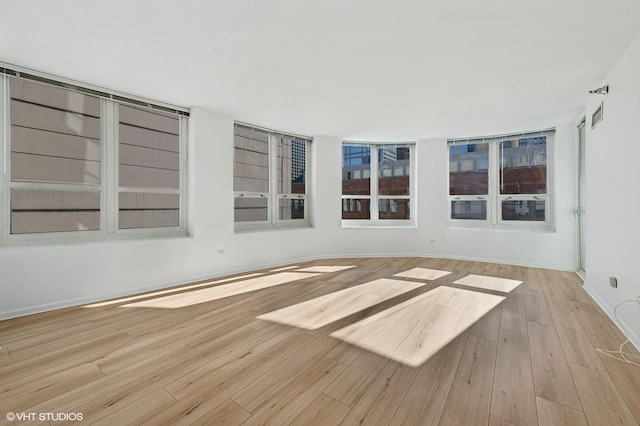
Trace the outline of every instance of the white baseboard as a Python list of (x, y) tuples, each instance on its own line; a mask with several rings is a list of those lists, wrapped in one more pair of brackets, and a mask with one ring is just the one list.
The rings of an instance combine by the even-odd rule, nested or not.
[(576, 272), (576, 268), (572, 266), (543, 264), (528, 262), (524, 262), (510, 261), (502, 259), (484, 258), (477, 257), (455, 256), (444, 254), (406, 253), (369, 253), (365, 254), (341, 253), (328, 255), (316, 256), (311, 260), (337, 258), (364, 258), (391, 257), (412, 257), (421, 258), (444, 259), (470, 261), (492, 263), (516, 266), (537, 268), (571, 272)]
[(304, 262), (317, 259), (317, 256), (312, 258), (304, 258), (289, 260), (285, 262), (267, 263), (253, 266), (250, 268), (238, 268), (221, 271), (213, 275), (187, 277), (183, 280), (161, 283), (156, 285), (141, 287), (129, 292), (125, 291), (121, 292), (107, 293), (75, 299), (70, 299), (47, 304), (39, 305), (11, 311), (0, 312), (0, 320), (4, 320), (61, 309), (70, 308), (125, 297), (137, 295), (143, 293), (185, 285), (195, 282), (218, 279), (226, 276), (244, 273), (267, 268), (274, 268), (299, 262)]
[(575, 270), (555, 265), (545, 265), (522, 262), (513, 262), (496, 259), (453, 256), (438, 254), (410, 253), (396, 253), (360, 254), (348, 253), (338, 254), (333, 253), (329, 254), (290, 259), (282, 262), (265, 263), (243, 268), (233, 268), (221, 271), (213, 275), (187, 277), (183, 280), (161, 283), (154, 285), (137, 288), (131, 292), (124, 291), (122, 292), (108, 293), (61, 301), (9, 311), (0, 312), (0, 320), (3, 320), (61, 309), (80, 306), (157, 290), (161, 290), (200, 281), (219, 279), (225, 276), (249, 272), (260, 269), (273, 268), (296, 263), (323, 259), (342, 258), (410, 257), (423, 258), (446, 259), (504, 264), (508, 265), (539, 268), (551, 269), (575, 272)]
[[(640, 350), (640, 339), (638, 335), (621, 319), (620, 320), (616, 319), (613, 311), (596, 292), (589, 287), (586, 281), (583, 286), (585, 290), (596, 303), (609, 317), (618, 328), (628, 337), (630, 341), (636, 349)], [(618, 349), (616, 348), (606, 348), (609, 349)]]

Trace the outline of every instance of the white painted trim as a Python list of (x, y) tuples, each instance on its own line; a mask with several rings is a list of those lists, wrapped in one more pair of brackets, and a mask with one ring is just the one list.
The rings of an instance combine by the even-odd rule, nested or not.
[[(586, 252), (586, 241), (581, 241), (586, 237), (582, 233), (581, 224), (584, 229), (584, 220), (583, 216), (585, 212), (584, 205), (585, 200), (581, 196), (581, 188), (585, 183), (582, 178), (584, 172), (583, 167), (586, 162), (586, 158), (582, 158), (583, 156), (582, 148), (586, 148), (586, 146), (580, 146), (586, 144), (586, 132), (587, 126), (585, 110), (576, 121), (574, 131), (574, 152), (575, 176), (576, 182), (574, 194), (574, 202), (575, 208), (574, 212), (576, 239), (575, 250), (576, 248), (576, 268), (583, 281), (586, 281), (585, 271), (581, 268), (586, 265), (585, 259), (583, 259), (584, 253), (582, 249), (584, 246)], [(580, 133), (583, 128), (585, 129), (584, 139), (581, 145), (581, 140)]]
[(188, 182), (189, 160), (188, 151), (189, 153), (188, 122), (187, 117), (181, 116), (179, 118), (179, 137), (180, 177), (178, 194), (180, 195), (179, 204), (179, 225), (181, 229), (187, 231), (189, 225), (188, 220), (189, 193)]
[(103, 189), (102, 198), (102, 231), (108, 234), (114, 234), (117, 229), (117, 215), (114, 208), (117, 204), (117, 182), (113, 182), (117, 175), (117, 160), (118, 150), (115, 143), (118, 133), (117, 124), (117, 109), (116, 104), (105, 99), (101, 99), (101, 111), (103, 119), (101, 120), (102, 130), (101, 136), (102, 150), (102, 177), (101, 188)]
[[(299, 262), (304, 262), (319, 259), (316, 257), (311, 257), (307, 258), (301, 258), (284, 262), (267, 263), (254, 266), (250, 268), (239, 268), (222, 271), (214, 275), (194, 276), (182, 280), (169, 282), (158, 286), (147, 286), (136, 290), (134, 293), (126, 292), (104, 293), (100, 295), (67, 300), (49, 304), (40, 305), (33, 307), (0, 313), (0, 320), (4, 320), (59, 309), (75, 307), (81, 307), (82, 305), (100, 302), (123, 297), (131, 296), (153, 291), (158, 291), (174, 287), (190, 284), (196, 282), (219, 279), (232, 275), (251, 272), (259, 269), (274, 268), (288, 265)], [(333, 258), (333, 255), (328, 258)]]
[(9, 88), (8, 77), (4, 75), (0, 75), (0, 195), (0, 240), (6, 238), (10, 232), (10, 198), (9, 183), (10, 179), (9, 170), (9, 163), (10, 149), (9, 144), (10, 138), (9, 134), (10, 128), (9, 121)]
[[(628, 336), (631, 343), (636, 349), (640, 350), (640, 336), (636, 335), (633, 331), (631, 327), (620, 318), (620, 325), (615, 317), (613, 310), (611, 310), (607, 303), (592, 289), (588, 286), (586, 280), (583, 286), (585, 290), (602, 310), (604, 311), (613, 322), (624, 334)], [(600, 349), (616, 350), (619, 348), (602, 348)]]
[[(173, 281), (154, 286), (148, 286), (138, 289), (134, 292), (125, 292), (105, 293), (95, 296), (73, 299), (11, 311), (0, 312), (0, 320), (9, 319), (59, 309), (77, 307), (87, 304), (105, 301), (118, 298), (136, 295), (152, 291), (158, 291), (173, 287), (180, 286), (202, 281), (220, 279), (232, 275), (253, 272), (261, 269), (274, 268), (291, 265), (300, 262), (305, 262), (323, 259), (330, 259), (339, 258), (343, 259), (412, 257), (436, 259), (446, 259), (476, 261), (508, 265), (551, 269), (570, 272), (576, 271), (561, 267), (552, 267), (548, 265), (544, 265), (513, 262), (507, 262), (500, 260), (424, 254), (425, 253), (405, 253), (401, 254), (393, 253), (359, 254), (345, 253), (303, 257), (295, 259), (290, 259), (284, 262), (271, 262), (255, 265), (249, 268), (233, 268), (221, 271), (213, 275), (203, 275), (194, 276), (177, 281)], [(634, 341), (638, 342), (637, 336)], [(609, 312), (603, 308), (610, 316)]]

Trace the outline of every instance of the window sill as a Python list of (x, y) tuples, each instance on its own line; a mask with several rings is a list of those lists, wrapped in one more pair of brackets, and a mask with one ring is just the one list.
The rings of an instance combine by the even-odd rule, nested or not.
[(83, 244), (116, 241), (139, 241), (159, 239), (178, 238), (189, 238), (190, 236), (186, 230), (179, 228), (173, 228), (159, 229), (138, 229), (122, 230), (114, 234), (109, 234), (99, 231), (86, 231), (70, 233), (69, 232), (59, 233), (45, 233), (13, 235), (7, 238), (0, 240), (0, 248), (8, 248), (52, 246), (73, 246)]
[(418, 227), (414, 221), (395, 221), (373, 222), (369, 221), (347, 220), (342, 220), (341, 225), (342, 229), (359, 229), (366, 228), (389, 229), (403, 229), (401, 228), (414, 229)]
[(263, 232), (267, 232), (283, 230), (290, 230), (309, 229), (313, 228), (310, 222), (304, 221), (303, 223), (287, 222), (282, 222), (277, 224), (265, 223), (257, 223), (235, 224), (234, 227), (234, 233), (239, 234), (244, 233)]
[(504, 232), (521, 232), (544, 233), (555, 233), (556, 231), (555, 227), (549, 224), (542, 224), (538, 225), (534, 224), (491, 224), (480, 221), (466, 221), (462, 222), (456, 221), (449, 221), (447, 227), (448, 229), (469, 230), (488, 230)]

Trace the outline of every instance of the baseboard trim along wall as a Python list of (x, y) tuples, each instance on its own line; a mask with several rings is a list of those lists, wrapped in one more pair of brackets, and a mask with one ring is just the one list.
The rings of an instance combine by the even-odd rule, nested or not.
[(553, 266), (504, 261), (496, 259), (477, 258), (441, 255), (433, 255), (414, 253), (406, 253), (402, 254), (394, 253), (362, 254), (344, 253), (342, 254), (330, 254), (290, 259), (280, 262), (257, 264), (247, 268), (237, 268), (221, 271), (213, 275), (187, 277), (183, 280), (161, 283), (157, 285), (138, 288), (133, 292), (125, 292), (105, 293), (94, 296), (59, 301), (47, 304), (0, 312), (0, 320), (4, 320), (56, 310), (74, 307), (139, 294), (156, 290), (162, 290), (201, 281), (220, 279), (225, 276), (250, 272), (255, 270), (279, 267), (299, 262), (304, 262), (323, 259), (342, 258), (410, 257), (459, 260), (502, 264), (509, 265), (557, 270), (571, 272), (576, 272), (571, 269)]
[[(636, 349), (640, 350), (640, 337), (634, 333), (631, 327), (622, 319), (618, 320), (616, 319), (613, 311), (595, 291), (588, 286), (586, 281), (583, 286), (583, 287), (587, 293), (596, 303), (609, 317), (613, 322), (621, 331), (624, 334), (629, 338), (630, 342)], [(602, 349), (616, 350), (619, 348), (603, 348)]]

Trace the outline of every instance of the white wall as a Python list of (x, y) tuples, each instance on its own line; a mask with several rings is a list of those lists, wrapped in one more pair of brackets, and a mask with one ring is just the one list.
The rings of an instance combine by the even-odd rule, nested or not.
[[(610, 86), (610, 93), (606, 95), (592, 95), (587, 105), (586, 162), (586, 201), (585, 205), (586, 243), (586, 278), (585, 287), (611, 316), (616, 305), (622, 301), (637, 298), (640, 294), (640, 227), (636, 226), (640, 211), (640, 198), (636, 192), (640, 183), (640, 133), (637, 127), (640, 120), (640, 33), (635, 39), (604, 81)], [(619, 308), (620, 319), (630, 331), (635, 346), (640, 348), (640, 305), (632, 302)], [(595, 129), (591, 129), (591, 116), (600, 102), (604, 102), (604, 119)], [(608, 276), (618, 277), (618, 288), (614, 289), (608, 285)]]
[[(555, 144), (556, 170), (557, 232), (551, 233), (448, 229), (447, 224), (447, 148), (445, 139), (418, 141), (417, 157), (417, 227), (408, 229), (341, 229), (341, 140), (335, 137), (315, 136), (312, 150), (316, 165), (312, 171), (314, 228), (306, 229), (234, 234), (233, 217), (233, 118), (193, 107), (190, 121), (189, 238), (114, 241), (38, 247), (0, 247), (0, 319), (118, 296), (261, 267), (320, 257), (404, 255), (465, 258), (540, 266), (571, 270), (575, 267), (574, 226), (572, 211), (575, 207), (574, 187), (573, 128), (567, 124), (558, 124)], [(225, 254), (216, 254), (219, 248), (225, 249)]]

